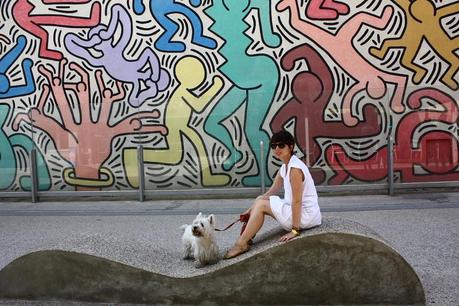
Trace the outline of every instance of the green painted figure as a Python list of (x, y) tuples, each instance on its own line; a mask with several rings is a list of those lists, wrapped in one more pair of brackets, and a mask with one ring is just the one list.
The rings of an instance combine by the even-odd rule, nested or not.
[[(279, 81), (279, 69), (273, 59), (269, 56), (260, 54), (252, 55), (247, 53), (252, 40), (244, 32), (250, 27), (244, 20), (252, 10), (256, 10), (261, 28), (262, 38), (265, 44), (271, 47), (277, 47), (280, 43), (280, 37), (272, 32), (270, 2), (265, 0), (243, 0), (239, 1), (227, 0), (214, 0), (212, 6), (206, 10), (207, 15), (214, 20), (214, 24), (209, 28), (225, 41), (219, 52), (227, 60), (219, 69), (232, 83), (231, 87), (221, 100), (217, 103), (208, 116), (205, 125), (206, 132), (223, 143), (230, 153), (223, 166), (228, 171), (242, 158), (242, 154), (235, 146), (234, 141), (226, 128), (222, 125), (222, 121), (230, 116), (245, 102), (246, 110), (244, 126), (244, 132), (251, 149), (255, 156), (258, 167), (258, 174), (253, 176), (245, 176), (241, 182), (246, 186), (259, 186), (261, 181), (260, 173), (263, 166), (265, 170), (265, 182), (270, 185), (271, 179), (268, 174), (267, 165), (269, 138), (267, 132), (263, 130), (262, 126), (272, 103)], [(264, 143), (263, 153), (260, 152), (260, 140)], [(261, 160), (265, 161), (262, 166)]]
[[(18, 147), (23, 149), (28, 152), (32, 150), (34, 145), (32, 140), (27, 136), (23, 134), (15, 134), (8, 137), (3, 131), (3, 127), (7, 120), (10, 108), (7, 104), (0, 104), (0, 173), (1, 171), (0, 180), (0, 190), (6, 190), (12, 186), (16, 179), (18, 166), (18, 162), (15, 157), (14, 148)], [(49, 172), (44, 161), (44, 159), (40, 152), (37, 153), (37, 171), (39, 179), (39, 190), (48, 190), (51, 186), (51, 180)], [(32, 181), (30, 176), (22, 176), (19, 180), (19, 185), (25, 190), (31, 190)]]

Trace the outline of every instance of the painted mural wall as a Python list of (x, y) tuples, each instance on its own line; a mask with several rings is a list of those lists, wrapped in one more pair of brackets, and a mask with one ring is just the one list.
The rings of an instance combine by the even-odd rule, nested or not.
[(298, 155), (310, 166), (316, 184), (333, 185), (387, 182), (388, 136), (394, 139), (394, 168), (397, 182), (459, 181), (458, 157), (459, 43), (459, 2), (450, 0), (359, 0), (353, 1), (307, 0), (1, 0), (0, 6), (0, 191), (29, 190), (31, 185), (29, 152), (34, 147), (38, 149), (37, 159), (40, 190), (130, 189), (138, 187), (137, 146), (142, 145), (145, 164), (146, 187), (150, 189), (260, 186), (262, 172), (268, 186), (281, 163), (271, 156), (268, 145), (271, 133), (283, 128), (295, 134)]

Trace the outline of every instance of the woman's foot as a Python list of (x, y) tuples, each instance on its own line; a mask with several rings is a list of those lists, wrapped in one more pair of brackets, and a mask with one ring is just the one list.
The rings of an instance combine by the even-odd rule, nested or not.
[(238, 256), (246, 252), (250, 249), (250, 246), (248, 244), (244, 245), (236, 244), (225, 254), (224, 259), (230, 259)]

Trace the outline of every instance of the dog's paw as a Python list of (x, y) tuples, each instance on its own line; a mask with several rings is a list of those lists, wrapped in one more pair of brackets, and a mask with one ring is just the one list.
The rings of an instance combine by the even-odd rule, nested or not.
[(192, 253), (190, 248), (187, 248), (183, 253), (183, 257), (181, 257), (185, 260), (195, 259), (194, 258), (193, 253)]
[(199, 261), (195, 261), (195, 268), (200, 269), (198, 268), (202, 268), (206, 265), (205, 264)]

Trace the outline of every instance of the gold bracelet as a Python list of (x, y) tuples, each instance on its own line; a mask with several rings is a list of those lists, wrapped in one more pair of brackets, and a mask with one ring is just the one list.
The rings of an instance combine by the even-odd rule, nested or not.
[(294, 228), (293, 227), (291, 231), (294, 235), (295, 233), (295, 236), (297, 236), (301, 234)]

